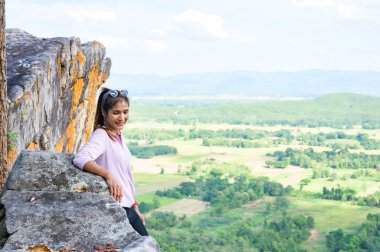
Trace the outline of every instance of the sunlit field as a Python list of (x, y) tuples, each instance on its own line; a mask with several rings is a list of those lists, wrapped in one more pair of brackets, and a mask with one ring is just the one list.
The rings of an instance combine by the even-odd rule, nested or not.
[[(155, 145), (167, 145), (175, 147), (178, 151), (176, 155), (157, 156), (149, 159), (133, 158), (132, 165), (134, 172), (138, 178), (142, 178), (147, 177), (145, 184), (141, 183), (137, 180), (137, 193), (142, 193), (156, 189), (172, 187), (187, 179), (181, 176), (174, 176), (182, 169), (190, 166), (195, 161), (208, 158), (212, 158), (221, 162), (227, 162), (238, 163), (247, 166), (251, 171), (253, 176), (265, 176), (286, 186), (291, 185), (297, 188), (300, 181), (311, 176), (312, 170), (294, 166), (290, 166), (284, 169), (268, 168), (265, 163), (268, 160), (272, 160), (265, 154), (280, 150), (284, 151), (286, 148), (305, 149), (312, 147), (315, 151), (320, 152), (331, 149), (327, 147), (299, 145), (293, 143), (288, 145), (280, 145), (276, 147), (262, 148), (239, 148), (219, 146), (202, 146), (202, 139), (196, 139), (192, 140), (174, 139), (170, 140), (155, 141)], [(354, 179), (338, 179), (334, 181), (329, 181), (326, 179), (318, 179), (314, 180), (302, 190), (314, 192), (320, 192), (324, 186), (328, 188), (335, 187), (349, 187), (355, 190), (359, 195), (365, 195), (380, 190), (377, 185), (378, 181), (366, 178)], [(338, 130), (331, 128), (302, 128), (275, 126), (262, 127), (237, 125), (199, 124), (196, 129), (205, 129), (212, 130), (236, 128), (245, 129), (249, 128), (257, 130), (274, 131), (286, 128), (294, 132), (309, 132), (313, 133), (326, 132), (335, 132)], [(128, 129), (181, 129), (188, 130), (194, 126), (186, 125), (178, 125), (158, 123), (146, 123), (148, 124), (136, 123), (130, 123), (124, 134), (128, 135)], [(380, 134), (380, 130), (365, 130), (357, 128), (343, 131), (348, 134), (367, 133), (375, 138)], [(347, 174), (351, 174), (354, 170), (340, 169), (329, 169), (337, 174), (339, 178)], [(380, 154), (380, 150), (364, 150), (360, 149), (350, 151), (358, 153), (362, 152), (370, 154)], [(165, 173), (157, 176), (162, 171)]]
[[(259, 125), (216, 123), (201, 123), (183, 124), (178, 122), (166, 123), (152, 121), (140, 122), (131, 120), (123, 133), (129, 144), (136, 145), (151, 156), (139, 157), (133, 155), (132, 166), (136, 187), (137, 201), (152, 204), (154, 201), (157, 206), (145, 213), (149, 225), (149, 220), (153, 221), (152, 226), (162, 217), (167, 223), (178, 217), (179, 225), (165, 231), (160, 229), (154, 230), (153, 234), (167, 242), (178, 238), (173, 243), (185, 240), (181, 235), (190, 239), (194, 236), (199, 225), (207, 235), (194, 238), (200, 241), (204, 237), (222, 245), (212, 248), (221, 251), (226, 241), (226, 232), (232, 232), (236, 238), (239, 232), (253, 232), (255, 237), (269, 222), (279, 222), (287, 216), (292, 218), (301, 215), (312, 217), (315, 223), (314, 227), (307, 230), (307, 239), (300, 245), (307, 250), (320, 252), (327, 251), (326, 242), (326, 235), (338, 229), (351, 233), (356, 231), (366, 219), (368, 214), (380, 214), (380, 208), (375, 206), (361, 206), (356, 202), (337, 199), (322, 199), (333, 196), (324, 194), (325, 191), (339, 190), (353, 192), (354, 197), (369, 197), (380, 191), (380, 164), (366, 168), (367, 162), (374, 162), (368, 157), (380, 155), (380, 129), (364, 129), (360, 126), (352, 126), (348, 129), (344, 128), (277, 125)], [(211, 168), (223, 173), (231, 184), (234, 176), (248, 173), (251, 178), (259, 178), (266, 177), (272, 183), (280, 183), (284, 188), (290, 186), (294, 189), (286, 198), (289, 202), (286, 210), (278, 208), (275, 197), (266, 195), (229, 210), (213, 204), (213, 199), (205, 200), (204, 196), (179, 195), (177, 190), (185, 182), (195, 183), (197, 179), (206, 179)], [(277, 162), (277, 156), (287, 153), (297, 153), (300, 163), (287, 163), (285, 167), (270, 165)], [(223, 195), (231, 201), (236, 197), (247, 197), (248, 191), (242, 191), (234, 197), (216, 189), (213, 193), (211, 184), (207, 189), (215, 197)], [(151, 155), (148, 150), (156, 145), (164, 149), (175, 148), (175, 153)], [(340, 156), (335, 159), (326, 158), (326, 155), (337, 155), (341, 152), (356, 155), (354, 164), (347, 156)], [(244, 245), (247, 237), (240, 241), (233, 241), (244, 247), (241, 251), (260, 251), (250, 245)], [(317, 155), (319, 159), (314, 159), (306, 154), (311, 151)], [(164, 196), (159, 196), (156, 191), (169, 193)], [(359, 155), (369, 160), (363, 161), (358, 159)], [(349, 163), (357, 167), (345, 167)], [(170, 191), (178, 194), (170, 197)], [(241, 231), (242, 226), (251, 228)], [(168, 215), (154, 215), (163, 213)], [(288, 160), (293, 157), (287, 156)]]

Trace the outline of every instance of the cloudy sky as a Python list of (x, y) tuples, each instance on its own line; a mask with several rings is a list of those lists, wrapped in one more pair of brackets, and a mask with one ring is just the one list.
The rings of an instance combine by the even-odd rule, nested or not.
[(187, 73), (236, 71), (297, 71), (309, 69), (380, 71), (380, 0), (374, 0), (149, 0), (60, 0), (6, 0), (6, 19), (8, 28), (19, 28), (39, 37), (72, 36), (79, 37), (82, 42), (97, 40), (106, 46), (108, 56), (113, 60), (112, 73), (169, 75)]

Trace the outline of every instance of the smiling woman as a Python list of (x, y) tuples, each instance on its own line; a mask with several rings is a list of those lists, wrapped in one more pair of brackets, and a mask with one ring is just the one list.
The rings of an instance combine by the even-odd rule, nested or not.
[(135, 200), (135, 190), (131, 170), (131, 153), (127, 146), (124, 138), (120, 133), (128, 120), (129, 112), (129, 100), (127, 90), (111, 90), (104, 87), (99, 96), (97, 106), (93, 133), (89, 140), (76, 155), (73, 161), (76, 166), (85, 171), (99, 175), (105, 179), (110, 190), (111, 195), (125, 210), (132, 227), (141, 235), (148, 235), (144, 225), (144, 218), (138, 208), (138, 204)]

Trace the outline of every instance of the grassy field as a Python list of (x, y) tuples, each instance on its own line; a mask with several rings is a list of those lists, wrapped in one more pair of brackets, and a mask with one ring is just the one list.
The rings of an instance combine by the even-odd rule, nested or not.
[(171, 198), (165, 197), (159, 197), (155, 195), (155, 192), (148, 192), (146, 193), (137, 195), (136, 197), (136, 201), (141, 202), (153, 202), (153, 200), (155, 197), (157, 198), (159, 202), (161, 207), (164, 206), (171, 204), (179, 200)]
[(353, 231), (359, 227), (366, 219), (366, 217), (369, 213), (376, 214), (380, 214), (380, 208), (372, 207), (364, 207), (350, 204), (350, 203), (336, 201), (316, 199), (291, 199), (290, 214), (301, 214), (313, 216), (315, 223), (315, 227), (313, 237), (313, 239), (309, 239), (305, 244), (305, 247), (310, 251), (326, 251), (325, 242), (325, 236), (328, 232), (339, 229), (342, 229), (346, 231)]
[[(239, 148), (220, 146), (202, 146), (202, 139), (196, 139), (192, 140), (174, 139), (162, 141), (156, 140), (154, 144), (161, 145), (167, 145), (176, 147), (178, 151), (177, 155), (159, 156), (149, 159), (143, 159), (133, 158), (132, 164), (132, 168), (137, 177), (137, 193), (139, 194), (155, 190), (157, 188), (167, 188), (172, 187), (187, 179), (177, 175), (179, 170), (189, 168), (194, 161), (202, 160), (208, 158), (212, 158), (221, 162), (228, 162), (245, 165), (251, 170), (253, 176), (265, 176), (284, 185), (291, 185), (298, 189), (300, 180), (310, 177), (312, 173), (311, 169), (306, 169), (290, 166), (284, 169), (267, 168), (265, 162), (272, 159), (265, 154), (279, 150), (285, 150), (286, 148), (305, 149), (311, 146), (299, 145), (295, 142), (289, 145), (280, 145), (276, 147), (264, 148)], [(128, 125), (128, 129), (170, 129), (175, 130), (182, 129), (186, 131), (192, 128), (213, 130), (238, 128), (236, 129), (247, 129), (271, 131), (276, 131), (282, 129), (287, 129), (294, 133), (300, 134), (308, 132), (312, 133), (344, 131), (347, 134), (367, 133), (372, 138), (376, 139), (380, 138), (380, 130), (366, 130), (356, 127), (354, 129), (340, 130), (325, 127), (315, 128), (279, 126), (269, 126), (267, 127), (259, 126), (216, 124), (181, 125), (158, 123), (153, 122), (151, 123), (132, 123)], [(334, 186), (349, 187), (353, 189), (359, 194), (364, 195), (377, 190), (376, 184), (378, 181), (367, 179), (340, 179), (344, 175), (354, 171), (353, 170), (337, 169), (330, 169), (330, 171), (336, 173), (339, 179), (333, 182), (322, 179), (313, 180), (309, 185), (305, 186), (303, 190), (314, 192), (320, 192), (324, 186), (330, 188)], [(380, 150), (366, 150), (358, 149), (351, 152), (364, 152), (370, 154), (380, 154)], [(313, 149), (318, 152), (330, 150), (328, 147), (315, 147), (314, 145)], [(157, 175), (164, 169), (165, 176)]]
[(313, 182), (306, 186), (305, 186), (303, 190), (313, 192), (322, 192), (322, 188), (325, 187), (329, 189), (333, 188), (331, 187), (338, 188), (350, 188), (354, 190), (359, 194), (362, 193), (366, 193), (370, 188), (379, 187), (380, 185), (378, 181), (363, 178), (353, 179), (341, 180), (343, 179), (338, 179), (334, 181), (329, 181), (325, 178), (321, 179), (316, 179), (311, 181)]
[[(328, 232), (339, 229), (342, 229), (349, 232), (356, 229), (365, 221), (368, 214), (380, 214), (380, 208), (372, 207), (363, 207), (342, 202), (336, 201), (317, 199), (290, 197), (290, 205), (288, 211), (289, 216), (301, 214), (314, 217), (315, 223), (315, 228), (308, 231), (312, 233), (310, 237), (304, 244), (307, 251), (323, 252), (326, 251), (325, 240), (325, 236)], [(264, 221), (265, 203), (269, 201), (273, 201), (273, 198), (268, 197), (249, 204), (248, 204), (242, 208), (235, 210), (227, 215), (232, 218), (238, 214), (241, 218), (250, 218), (254, 217), (258, 225), (262, 224)], [(268, 220), (277, 221), (281, 218), (281, 214), (277, 212), (274, 212), (267, 216)]]
[(136, 173), (132, 175), (134, 178), (136, 195), (139, 195), (144, 194), (150, 192), (154, 192), (158, 190), (161, 190), (171, 188), (176, 186), (182, 182), (187, 181), (189, 181), (189, 178), (184, 176), (173, 174), (163, 174), (141, 173)]

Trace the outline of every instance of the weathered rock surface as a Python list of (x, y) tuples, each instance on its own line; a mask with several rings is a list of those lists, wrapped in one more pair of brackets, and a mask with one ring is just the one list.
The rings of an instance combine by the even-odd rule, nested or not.
[(1, 203), (3, 207), (0, 235), (4, 245), (2, 251), (24, 250), (37, 245), (44, 245), (55, 251), (66, 249), (73, 249), (89, 251), (94, 251), (94, 245), (104, 246), (110, 243), (124, 251), (159, 251), (159, 246), (152, 237), (142, 237), (130, 226), (124, 209), (119, 206), (109, 194), (106, 184), (102, 178), (82, 171), (72, 165), (72, 155), (66, 154), (58, 154), (48, 151), (22, 151), (15, 163), (1, 197)]
[(85, 192), (95, 192), (108, 195), (109, 194), (108, 187), (104, 180), (100, 177), (93, 174), (87, 173), (73, 167), (72, 162), (73, 154), (59, 154), (46, 151), (33, 152), (29, 151), (23, 151), (19, 156), (7, 180), (6, 189), (20, 191), (62, 191)]
[(91, 132), (96, 102), (96, 92), (110, 75), (111, 60), (105, 57), (106, 51), (103, 45), (95, 41), (82, 44), (79, 38), (39, 38), (18, 29), (7, 29), (6, 34), (8, 85), (8, 101), (9, 105), (8, 118), (8, 132), (12, 133), (11, 148), (8, 157), (8, 163), (12, 164), (20, 151), (24, 149), (33, 150), (54, 150), (58, 152), (74, 153), (87, 140)]

